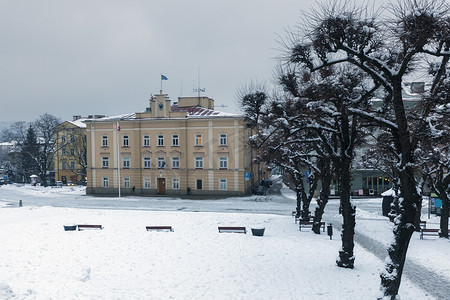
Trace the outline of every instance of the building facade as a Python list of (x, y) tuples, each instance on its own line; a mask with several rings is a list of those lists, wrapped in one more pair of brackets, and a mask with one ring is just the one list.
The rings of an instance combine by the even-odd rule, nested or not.
[(87, 139), (86, 134), (86, 124), (83, 122), (90, 119), (96, 119), (104, 117), (104, 115), (93, 115), (83, 118), (80, 116), (73, 116), (73, 121), (66, 121), (62, 123), (55, 128), (55, 160), (54, 164), (55, 174), (55, 180), (60, 181), (64, 184), (76, 184), (85, 183), (86, 179), (87, 159), (87, 148), (86, 143)]
[(247, 143), (249, 135), (242, 116), (214, 111), (214, 100), (207, 97), (180, 97), (178, 102), (172, 105), (168, 95), (161, 93), (152, 97), (146, 112), (90, 120), (86, 120), (87, 146), (87, 194), (116, 194), (120, 193), (125, 194), (154, 195), (213, 195), (220, 196), (243, 195), (250, 193), (251, 188), (248, 174), (251, 170), (251, 157), (250, 148)]

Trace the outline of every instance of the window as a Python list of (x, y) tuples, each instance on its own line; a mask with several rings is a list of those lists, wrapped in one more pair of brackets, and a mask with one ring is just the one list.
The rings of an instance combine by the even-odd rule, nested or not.
[(228, 158), (226, 157), (219, 157), (219, 169), (227, 169), (228, 167)]
[(179, 146), (179, 136), (178, 134), (174, 134), (173, 136), (172, 134), (172, 146)]
[(128, 147), (129, 145), (129, 137), (128, 135), (124, 135), (122, 139), (123, 143), (122, 144), (123, 147)]
[(151, 158), (149, 157), (144, 157), (144, 168), (148, 169), (151, 168), (152, 164), (151, 163)]
[(61, 142), (64, 143), (66, 142), (66, 137), (67, 136), (63, 135), (61, 137)]
[(149, 147), (150, 145), (150, 136), (148, 135), (144, 135), (143, 138), (143, 146), (145, 147)]
[(196, 189), (198, 190), (202, 190), (202, 179), (197, 179), (196, 182)]
[(102, 168), (109, 168), (109, 157), (102, 157)]
[(75, 155), (75, 151), (72, 147), (72, 149), (70, 149), (70, 155), (73, 156)]
[(63, 148), (61, 150), (61, 155), (64, 156), (66, 155), (66, 150), (67, 149)]
[(102, 147), (108, 147), (108, 137), (106, 136), (102, 136)]
[(66, 170), (67, 168), (67, 164), (64, 160), (61, 164), (61, 166), (62, 170)]
[(130, 186), (130, 178), (128, 177), (124, 177), (123, 180), (123, 187), (125, 188), (129, 188)]
[(130, 158), (128, 157), (123, 157), (123, 168), (125, 169), (129, 169), (130, 167)]
[(70, 135), (70, 142), (74, 142), (75, 140), (75, 139), (74, 135)]
[(144, 189), (150, 189), (151, 187), (151, 179), (149, 177), (145, 177), (147, 178), (144, 178)]
[(175, 169), (179, 169), (180, 165), (180, 161), (179, 157), (172, 157), (172, 168)]
[(164, 135), (158, 135), (157, 140), (158, 146), (164, 146)]
[(160, 169), (164, 168), (166, 163), (165, 164), (164, 157), (158, 157), (157, 160), (157, 167)]
[(179, 189), (180, 187), (180, 183), (179, 178), (173, 178), (172, 181), (172, 188), (175, 189)]
[(70, 169), (73, 170), (75, 169), (75, 162), (70, 162)]
[(107, 177), (103, 177), (102, 183), (103, 181), (103, 186), (104, 188), (108, 188), (109, 186), (109, 178)]
[(227, 190), (227, 179), (219, 179), (219, 189), (222, 190)]
[(198, 169), (203, 169), (203, 157), (195, 157), (195, 168)]
[(226, 134), (223, 133), (219, 135), (219, 145), (222, 146), (226, 146), (227, 144), (227, 134)]
[(202, 134), (196, 134), (195, 137), (195, 146), (202, 146)]

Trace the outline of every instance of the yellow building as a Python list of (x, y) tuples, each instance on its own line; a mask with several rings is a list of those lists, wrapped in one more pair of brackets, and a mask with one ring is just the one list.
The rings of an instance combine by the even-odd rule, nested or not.
[(85, 118), (78, 116), (73, 116), (73, 121), (66, 121), (58, 125), (55, 129), (55, 158), (54, 162), (55, 174), (55, 180), (60, 181), (65, 184), (70, 183), (76, 184), (85, 182), (86, 176), (87, 161), (86, 144), (86, 124), (82, 122), (89, 119), (92, 119), (104, 117), (104, 115), (93, 115)]
[(214, 100), (207, 97), (181, 97), (172, 106), (168, 95), (161, 93), (151, 98), (146, 112), (128, 114), (119, 116), (85, 120), (87, 136), (87, 159), (88, 163), (87, 176), (87, 194), (118, 194), (120, 189), (121, 194), (133, 194), (152, 195), (156, 194), (179, 195), (216, 195), (220, 196), (249, 194), (251, 189), (249, 177), (251, 162), (250, 148), (247, 143), (249, 136), (242, 116), (214, 111)]

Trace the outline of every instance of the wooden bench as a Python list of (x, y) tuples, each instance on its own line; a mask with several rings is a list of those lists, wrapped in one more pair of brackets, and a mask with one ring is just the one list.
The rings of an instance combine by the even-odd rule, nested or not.
[[(301, 220), (301, 216), (297, 215), (295, 215), (295, 223), (298, 223), (296, 222)], [(315, 219), (314, 218), (314, 216), (309, 216), (309, 220), (308, 221)]]
[(89, 225), (83, 224), (85, 225), (77, 225), (78, 229), (78, 231), (84, 230), (99, 229), (99, 230), (103, 229), (102, 225)]
[[(420, 239), (424, 239), (423, 238), (424, 235), (435, 236), (439, 237), (439, 233), (440, 229), (431, 229), (421, 228), (420, 233)], [(450, 234), (450, 229), (449, 232)]]
[(295, 217), (297, 213), (296, 211), (292, 211), (292, 214), (291, 212), (292, 217)]
[(219, 233), (242, 233), (246, 234), (246, 227), (227, 227), (219, 226), (218, 229)]
[(146, 230), (149, 231), (165, 231), (172, 232), (174, 231), (172, 227), (173, 226), (146, 226)]
[[(302, 226), (306, 228), (312, 228), (314, 223), (315, 222), (309, 221), (300, 221), (299, 224), (299, 230), (301, 231)], [(325, 232), (325, 222), (320, 222), (320, 228), (322, 228), (322, 231)]]

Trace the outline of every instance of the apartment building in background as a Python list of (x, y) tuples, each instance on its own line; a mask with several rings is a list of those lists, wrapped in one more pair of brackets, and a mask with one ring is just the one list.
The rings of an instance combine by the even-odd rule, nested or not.
[(91, 115), (87, 117), (73, 116), (73, 121), (66, 121), (58, 125), (55, 129), (55, 149), (56, 151), (54, 164), (55, 174), (55, 180), (60, 181), (64, 184), (70, 184), (85, 183), (86, 179), (87, 158), (86, 135), (86, 127), (85, 120), (102, 118), (106, 116), (102, 115)]
[(250, 130), (245, 126), (243, 116), (221, 112), (214, 110), (214, 100), (207, 97), (179, 97), (177, 102), (172, 104), (168, 95), (161, 92), (149, 99), (149, 106), (145, 112), (126, 114), (119, 116), (85, 120), (87, 139), (87, 194), (118, 194), (119, 190), (123, 194), (156, 195), (211, 195), (222, 196), (245, 195), (250, 193), (253, 180), (249, 174), (256, 172), (252, 168), (252, 155), (248, 143)]

